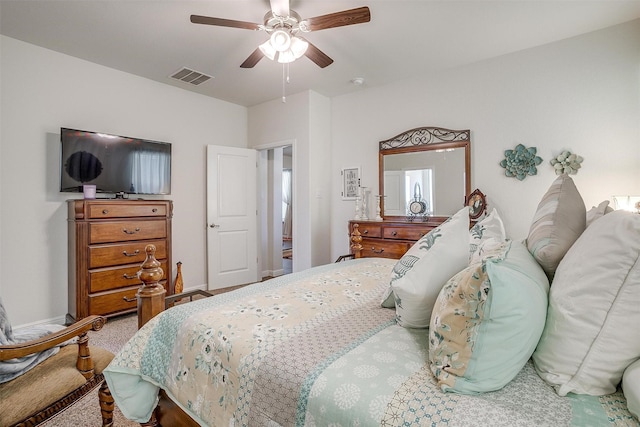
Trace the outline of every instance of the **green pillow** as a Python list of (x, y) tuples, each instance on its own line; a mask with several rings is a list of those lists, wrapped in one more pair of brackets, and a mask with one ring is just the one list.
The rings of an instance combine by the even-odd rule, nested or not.
[(450, 279), (442, 289), (434, 306), (430, 324), (430, 335), (429, 352), (430, 366), (442, 390), (470, 394), (497, 390), (503, 387), (517, 375), (535, 350), (545, 324), (549, 283), (545, 273), (522, 243), (509, 241), (488, 252), (481, 262), (471, 265)]

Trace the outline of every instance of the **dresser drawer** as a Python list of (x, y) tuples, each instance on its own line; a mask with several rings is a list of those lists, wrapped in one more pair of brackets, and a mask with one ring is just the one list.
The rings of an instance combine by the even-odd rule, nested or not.
[(375, 224), (366, 224), (358, 223), (358, 229), (362, 237), (371, 237), (378, 238), (382, 236), (382, 226)]
[(414, 240), (415, 242), (428, 233), (433, 227), (425, 226), (424, 228), (420, 228), (396, 227), (385, 227), (383, 233), (383, 237), (386, 239)]
[[(107, 315), (128, 310), (135, 311), (137, 304), (136, 295), (139, 287), (132, 287), (132, 288), (95, 295), (89, 295), (89, 302), (88, 315)], [(163, 284), (166, 290), (166, 283)], [(132, 301), (127, 301), (125, 298)]]
[[(109, 268), (101, 269), (89, 272), (89, 293), (101, 292), (135, 285), (140, 285), (143, 283), (137, 278), (137, 273), (140, 269), (140, 264), (134, 264), (125, 267), (115, 268)], [(167, 274), (167, 266), (166, 261), (161, 261), (161, 267), (164, 272), (164, 278)]]
[(145, 246), (152, 243), (156, 248), (155, 258), (162, 259), (166, 258), (166, 240), (158, 240), (156, 241), (140, 241), (129, 243), (122, 243), (93, 246), (89, 246), (89, 269), (95, 268), (122, 265), (134, 263), (141, 263), (146, 259)]
[(91, 244), (154, 239), (163, 239), (167, 237), (167, 228), (166, 221), (162, 220), (151, 220), (139, 221), (133, 220), (131, 221), (97, 222), (89, 224), (89, 243)]
[(378, 257), (398, 259), (408, 250), (412, 243), (399, 241), (389, 241), (373, 239), (366, 239), (364, 237), (361, 244), (363, 248), (361, 252), (362, 257)]
[(90, 219), (138, 217), (165, 217), (167, 214), (167, 204), (163, 203), (123, 203), (116, 202), (112, 203), (91, 204), (87, 207), (88, 218)]

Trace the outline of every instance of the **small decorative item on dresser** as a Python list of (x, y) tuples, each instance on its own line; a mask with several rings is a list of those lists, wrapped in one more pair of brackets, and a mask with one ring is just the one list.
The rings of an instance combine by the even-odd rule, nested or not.
[(180, 262), (177, 262), (177, 272), (175, 281), (174, 286), (174, 290), (176, 294), (182, 293), (184, 284), (183, 283), (183, 279), (181, 270), (182, 262), (178, 261)]
[(96, 185), (90, 185), (87, 184), (83, 185), (83, 193), (84, 199), (95, 199), (96, 197)]
[(368, 211), (368, 195), (369, 191), (368, 187), (361, 187), (361, 213), (360, 215), (362, 220), (369, 220)]
[(378, 221), (383, 221), (383, 219), (381, 215), (381, 199), (386, 196), (380, 195), (376, 195), (376, 216), (375, 220)]

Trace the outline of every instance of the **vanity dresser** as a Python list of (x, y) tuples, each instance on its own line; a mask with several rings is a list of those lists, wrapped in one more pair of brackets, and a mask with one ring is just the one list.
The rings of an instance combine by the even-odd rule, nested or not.
[(102, 315), (109, 316), (136, 311), (137, 305), (136, 294), (142, 282), (138, 278), (137, 273), (146, 257), (145, 248), (149, 243), (156, 246), (155, 256), (160, 262), (165, 275), (161, 282), (169, 295), (173, 294), (171, 280), (167, 280), (171, 271), (171, 223), (173, 206), (170, 200), (100, 200), (76, 199), (68, 201), (68, 240), (69, 248), (68, 263), (68, 312), (66, 321), (70, 323), (91, 315)]
[(470, 192), (470, 130), (453, 130), (436, 127), (421, 127), (406, 131), (392, 138), (379, 142), (379, 187), (381, 196), (380, 207), (382, 221), (355, 219), (349, 221), (348, 227), (351, 251), (356, 257), (381, 257), (399, 259), (414, 243), (463, 207)]

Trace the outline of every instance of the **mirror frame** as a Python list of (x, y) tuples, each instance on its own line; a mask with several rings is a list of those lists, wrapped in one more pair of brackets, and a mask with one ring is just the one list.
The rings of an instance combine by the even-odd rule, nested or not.
[[(471, 164), (470, 141), (470, 130), (453, 130), (436, 127), (419, 127), (404, 132), (392, 138), (379, 142), (379, 193), (384, 196), (384, 156), (394, 154), (420, 152), (451, 148), (465, 148), (465, 193), (461, 198), (460, 209), (466, 205), (467, 197), (471, 190)], [(384, 216), (384, 197), (380, 197), (381, 216), (386, 220), (403, 221), (412, 221), (409, 216)], [(449, 216), (430, 216), (425, 218), (426, 222), (442, 223), (446, 220)]]

